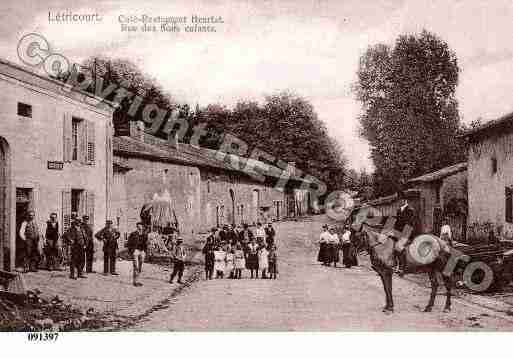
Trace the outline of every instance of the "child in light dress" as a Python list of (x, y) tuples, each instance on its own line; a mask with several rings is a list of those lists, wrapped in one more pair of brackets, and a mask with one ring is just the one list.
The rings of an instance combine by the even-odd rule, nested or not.
[(223, 278), (226, 266), (226, 253), (222, 247), (221, 246), (217, 246), (214, 252), (214, 260), (215, 258), (214, 267), (214, 271), (216, 274), (216, 279), (219, 278)]
[(246, 267), (244, 252), (240, 244), (237, 244), (234, 252), (235, 266), (235, 278), (237, 279), (241, 279), (242, 274), (242, 270)]
[(234, 250), (230, 247), (232, 246), (228, 245), (226, 251), (226, 260), (225, 273), (227, 273), (228, 277), (228, 278), (233, 279), (234, 277)]
[[(262, 274), (261, 278), (263, 279), (267, 279), (267, 271), (269, 266), (268, 257), (269, 252), (265, 246), (261, 246), (259, 250), (258, 251), (258, 266), (261, 271)], [(258, 277), (258, 269), (257, 271), (257, 279)]]

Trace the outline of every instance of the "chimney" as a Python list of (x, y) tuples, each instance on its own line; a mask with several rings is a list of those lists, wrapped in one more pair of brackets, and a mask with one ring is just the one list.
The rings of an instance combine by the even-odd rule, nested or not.
[(138, 140), (142, 142), (144, 142), (145, 125), (143, 121), (129, 121), (129, 125), (130, 137)]
[(178, 150), (179, 143), (178, 139), (178, 135), (177, 131), (171, 131), (168, 136), (168, 142), (170, 146)]
[(292, 161), (294, 162), (288, 162), (288, 173), (292, 176), (294, 176), (296, 167), (296, 162)]

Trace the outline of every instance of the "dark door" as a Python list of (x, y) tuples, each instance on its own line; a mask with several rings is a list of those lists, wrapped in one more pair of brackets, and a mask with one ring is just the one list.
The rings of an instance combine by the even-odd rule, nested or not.
[(9, 252), (6, 250), (8, 246), (8, 232), (9, 210), (7, 202), (7, 185), (8, 181), (7, 162), (7, 155), (4, 148), (0, 143), (0, 269), (9, 269)]

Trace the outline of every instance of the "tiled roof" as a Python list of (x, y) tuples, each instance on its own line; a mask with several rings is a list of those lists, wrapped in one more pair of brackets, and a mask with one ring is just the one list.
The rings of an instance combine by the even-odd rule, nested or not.
[(21, 66), (0, 57), (0, 74), (4, 76), (10, 77), (23, 82), (54, 93), (71, 98), (84, 104), (88, 104), (90, 107), (108, 109), (109, 112), (114, 110), (118, 105), (110, 101), (103, 99), (92, 94), (78, 89), (62, 82), (40, 74), (25, 66)]
[[(248, 175), (261, 175), (264, 170), (260, 167), (268, 168), (265, 172), (266, 177), (280, 178), (283, 172), (280, 168), (266, 164), (252, 159), (242, 158), (231, 154), (229, 155), (213, 150), (194, 146), (187, 144), (179, 143), (176, 147), (168, 144), (168, 142), (146, 134), (145, 137), (145, 142), (126, 136), (114, 137), (113, 144), (114, 155), (144, 157), (167, 162), (193, 166), (204, 167), (244, 173)], [(301, 177), (291, 176), (288, 178), (299, 181), (305, 181)], [(152, 144), (146, 143), (150, 141)]]
[(418, 177), (409, 180), (408, 183), (421, 182), (429, 182), (442, 179), (446, 177), (465, 170), (467, 169), (467, 162), (463, 162), (450, 166), (446, 167), (434, 172), (428, 173)]
[(491, 120), (475, 128), (473, 128), (465, 132), (462, 136), (467, 138), (488, 133), (499, 130), (513, 130), (513, 112), (512, 112), (493, 120)]
[[(399, 199), (397, 198), (399, 198), (397, 193), (390, 195), (381, 197), (371, 200), (367, 201), (355, 206), (355, 208), (363, 208), (372, 206), (376, 206), (389, 204), (393, 203)], [(419, 191), (415, 189), (409, 189), (404, 191), (405, 194), (407, 198), (413, 198), (419, 196)]]

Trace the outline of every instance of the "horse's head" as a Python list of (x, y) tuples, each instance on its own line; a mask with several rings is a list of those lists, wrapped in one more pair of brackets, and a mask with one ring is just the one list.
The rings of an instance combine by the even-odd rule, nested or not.
[(357, 226), (353, 226), (354, 234), (355, 241), (358, 243), (357, 247), (365, 250), (369, 252), (373, 248), (379, 245), (385, 244), (386, 241), (391, 239), (387, 237), (383, 237), (382, 233), (384, 226), (388, 217), (372, 217), (370, 218), (366, 218), (360, 221)]

